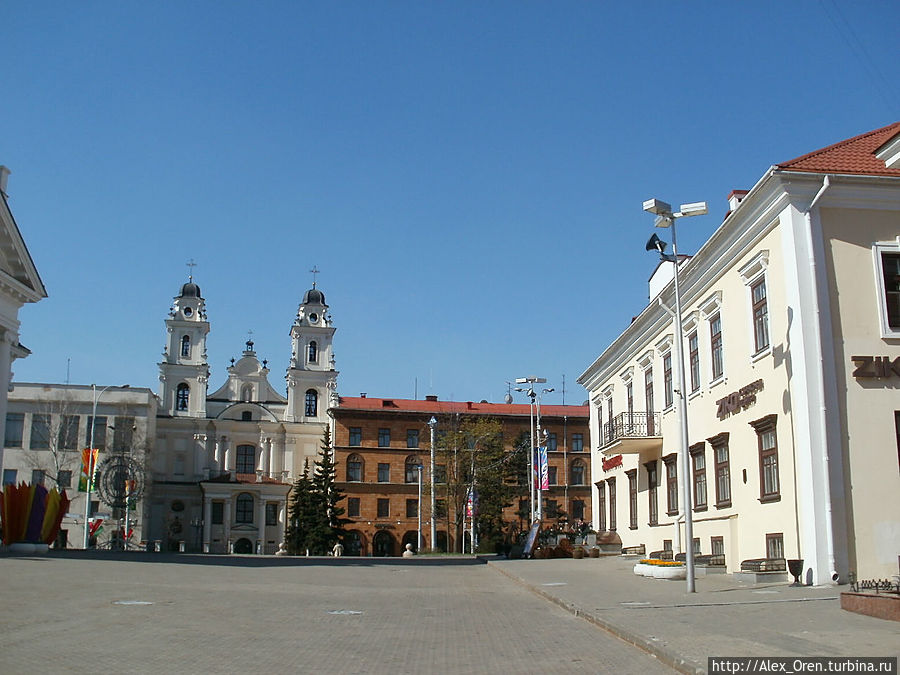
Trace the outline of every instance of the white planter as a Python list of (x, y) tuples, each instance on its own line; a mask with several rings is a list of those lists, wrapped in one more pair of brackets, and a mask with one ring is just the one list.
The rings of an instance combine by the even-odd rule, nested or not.
[(652, 573), (652, 566), (644, 563), (635, 563), (633, 570), (636, 575), (649, 577)]
[(686, 579), (686, 568), (683, 566), (654, 566), (653, 578), (676, 580), (682, 580)]

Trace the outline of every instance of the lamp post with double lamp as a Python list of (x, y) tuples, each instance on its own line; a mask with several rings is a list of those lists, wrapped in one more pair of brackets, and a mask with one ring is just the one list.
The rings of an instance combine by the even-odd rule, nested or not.
[(428, 420), (428, 425), (430, 429), (430, 479), (431, 483), (430, 490), (430, 547), (432, 551), (436, 550), (436, 517), (435, 508), (436, 504), (435, 493), (435, 435), (436, 427), (438, 423), (436, 418), (433, 416)]
[[(96, 469), (96, 465), (94, 461), (95, 427), (96, 417), (98, 402), (103, 393), (112, 388), (117, 388), (113, 385), (110, 385), (97, 392), (96, 385), (92, 383), (92, 411), (90, 431), (90, 438), (88, 460), (88, 474), (86, 484), (87, 489), (86, 493), (84, 527), (84, 548), (88, 550), (90, 541), (90, 529), (89, 525), (91, 497), (94, 475)], [(130, 385), (123, 385), (118, 388), (126, 388)]]
[(530, 525), (534, 522), (537, 517), (539, 521), (542, 514), (541, 506), (538, 502), (536, 510), (535, 469), (535, 441), (534, 416), (535, 400), (536, 394), (534, 390), (534, 384), (546, 383), (546, 378), (541, 378), (534, 376), (520, 378), (516, 378), (515, 384), (527, 384), (529, 388), (519, 387), (514, 388), (516, 391), (525, 393), (530, 398), (530, 409), (529, 430), (530, 434), (529, 467), (528, 476), (529, 474), (530, 496)]
[(418, 476), (418, 489), (417, 512), (417, 553), (421, 552), (422, 544), (422, 499), (423, 477), (423, 464), (417, 464), (416, 468)]
[[(688, 455), (689, 439), (687, 409), (687, 395), (682, 328), (681, 301), (679, 283), (679, 265), (677, 247), (676, 220), (683, 217), (705, 215), (708, 211), (706, 202), (696, 202), (682, 205), (679, 212), (674, 212), (669, 204), (657, 199), (651, 199), (643, 202), (643, 210), (656, 215), (655, 227), (672, 228), (672, 254), (664, 253), (666, 245), (655, 233), (648, 242), (645, 249), (658, 251), (662, 260), (673, 263), (674, 277), (675, 322), (674, 331), (676, 358), (678, 365), (678, 396), (680, 400), (679, 411), (681, 442), (678, 471), (681, 484), (685, 523), (685, 548), (687, 592), (695, 592), (692, 504), (692, 497), (690, 488)], [(663, 306), (671, 315), (671, 310)]]
[[(541, 400), (543, 394), (555, 392), (555, 388), (546, 388), (542, 390), (541, 394), (536, 396), (536, 436), (539, 448), (544, 446), (543, 457), (539, 454), (538, 464), (537, 497), (537, 518), (542, 521), (543, 513), (543, 470), (545, 466), (549, 464), (549, 454), (548, 433), (544, 429), (542, 433), (541, 422)], [(546, 462), (542, 461), (545, 456)]]

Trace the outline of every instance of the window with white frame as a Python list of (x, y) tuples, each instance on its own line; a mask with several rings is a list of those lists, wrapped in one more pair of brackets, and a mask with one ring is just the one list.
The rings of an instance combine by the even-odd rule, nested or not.
[(720, 310), (722, 305), (722, 291), (715, 291), (700, 304), (699, 310), (701, 316), (705, 317), (708, 329), (710, 357), (710, 382), (715, 383), (722, 379), (724, 374), (724, 363), (723, 340), (722, 322)]
[(754, 349), (754, 355), (759, 354), (767, 350), (770, 345), (769, 333), (768, 300), (766, 273), (769, 260), (769, 250), (761, 250), (752, 259), (739, 270), (740, 276), (749, 289), (751, 312), (751, 321)]
[(900, 337), (900, 242), (876, 243), (873, 249), (880, 320), (883, 337)]
[(671, 352), (667, 352), (663, 356), (664, 400), (665, 408), (667, 409), (673, 406), (674, 401), (673, 384), (672, 356)]

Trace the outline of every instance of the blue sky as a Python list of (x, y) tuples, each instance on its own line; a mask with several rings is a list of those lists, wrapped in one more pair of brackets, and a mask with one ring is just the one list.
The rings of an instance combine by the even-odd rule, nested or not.
[[(289, 330), (315, 265), (338, 329), (335, 341), (340, 393), (401, 398), (434, 393), (445, 399), (502, 401), (509, 379), (540, 375), (559, 391), (565, 375), (567, 403), (580, 403), (587, 395), (574, 380), (647, 303), (647, 279), (657, 262), (643, 247), (654, 226), (640, 204), (651, 196), (678, 204), (706, 199), (711, 215), (691, 219), (679, 228), (680, 251), (695, 251), (723, 219), (731, 189), (752, 187), (769, 166), (900, 119), (897, 40), (900, 5), (894, 0), (846, 3), (817, 0), (798, 2), (297, 2), (17, 3), (2, 9), (3, 102), (0, 106), (0, 162), (12, 169), (8, 189), (11, 207), (50, 295), (21, 311), (21, 340), (34, 354), (13, 365), (17, 381), (129, 384), (157, 389), (166, 314), (194, 258), (211, 325), (208, 343), (212, 391), (223, 382), (229, 359), (240, 355), (249, 329), (280, 390), (290, 354)], [(544, 402), (562, 403), (560, 392)]]

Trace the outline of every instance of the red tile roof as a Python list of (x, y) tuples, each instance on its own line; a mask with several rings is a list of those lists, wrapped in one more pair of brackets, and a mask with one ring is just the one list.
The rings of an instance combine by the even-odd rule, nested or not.
[[(449, 414), (456, 413), (505, 416), (510, 415), (528, 416), (530, 412), (530, 404), (505, 404), (422, 400), (386, 399), (363, 397), (340, 397), (339, 407), (333, 410), (338, 414), (341, 410), (409, 412), (440, 414)], [(542, 416), (589, 417), (589, 406), (554, 405), (542, 404), (541, 409)]]
[(900, 176), (900, 169), (888, 169), (884, 162), (875, 156), (876, 151), (900, 132), (900, 121), (887, 126), (840, 142), (783, 163), (776, 165), (777, 169), (789, 171), (892, 176)]

